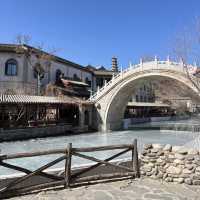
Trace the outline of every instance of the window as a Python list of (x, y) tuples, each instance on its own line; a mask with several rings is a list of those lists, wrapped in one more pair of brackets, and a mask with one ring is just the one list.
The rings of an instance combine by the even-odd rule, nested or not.
[(7, 61), (5, 65), (5, 75), (10, 76), (16, 76), (17, 74), (17, 61), (13, 59), (11, 59)]
[(60, 81), (61, 75), (62, 75), (62, 71), (59, 69), (57, 69), (56, 72), (56, 81)]
[(85, 79), (85, 83), (86, 83), (90, 86), (91, 86), (91, 82), (87, 76)]
[(73, 76), (73, 80), (77, 81), (81, 81), (81, 79), (76, 75), (78, 74), (74, 74)]
[(89, 112), (86, 110), (84, 114), (85, 115), (84, 124), (85, 125), (89, 125)]

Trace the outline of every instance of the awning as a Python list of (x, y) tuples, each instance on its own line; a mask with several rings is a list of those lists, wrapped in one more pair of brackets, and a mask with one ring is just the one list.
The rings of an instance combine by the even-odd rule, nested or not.
[(89, 85), (83, 82), (79, 81), (75, 81), (63, 79), (61, 79), (61, 80), (65, 86), (69, 86), (67, 85), (72, 84), (79, 85), (89, 87)]
[(10, 95), (0, 94), (0, 104), (7, 103), (17, 103), (34, 104), (69, 104), (73, 104), (82, 103), (83, 100), (82, 100), (78, 98), (66, 96), (53, 97), (51, 96), (39, 96), (21, 95)]

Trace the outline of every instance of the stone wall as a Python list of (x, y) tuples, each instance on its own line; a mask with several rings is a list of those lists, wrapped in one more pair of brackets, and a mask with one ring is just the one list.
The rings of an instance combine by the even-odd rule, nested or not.
[(71, 132), (78, 132), (80, 131), (77, 126), (77, 128), (73, 127), (70, 125), (51, 125), (53, 126), (35, 127), (29, 127), (22, 129), (12, 129), (8, 130), (0, 129), (0, 142), (8, 141), (21, 140), (35, 138), (43, 137), (56, 136), (63, 135), (67, 135)]
[(142, 153), (141, 154), (141, 175), (151, 177), (157, 179), (161, 179), (167, 182), (171, 182), (184, 183), (191, 185), (200, 185), (200, 152), (194, 149), (191, 149), (180, 146), (172, 146), (168, 144), (164, 146), (159, 144), (146, 144)]

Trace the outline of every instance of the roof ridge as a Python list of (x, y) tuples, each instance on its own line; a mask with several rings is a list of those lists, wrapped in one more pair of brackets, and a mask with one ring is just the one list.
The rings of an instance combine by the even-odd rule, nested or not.
[[(85, 66), (74, 62), (61, 57), (56, 55), (54, 55), (46, 51), (30, 45), (24, 44), (16, 44), (12, 43), (14, 44), (8, 43), (9, 44), (4, 43), (0, 43), (0, 48), (7, 47), (12, 48), (22, 45), (20, 46), (24, 46), (30, 49), (37, 50), (35, 51), (40, 51), (46, 54), (53, 56), (55, 59), (55, 61), (66, 64), (71, 65), (76, 68), (82, 70), (86, 71), (90, 73), (91, 73), (91, 71), (85, 67)], [(7, 48), (6, 50), (8, 50)]]

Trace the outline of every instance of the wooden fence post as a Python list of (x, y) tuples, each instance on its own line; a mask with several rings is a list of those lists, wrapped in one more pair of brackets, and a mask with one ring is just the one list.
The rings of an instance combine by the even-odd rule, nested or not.
[(132, 152), (131, 158), (133, 171), (135, 171), (134, 158), (134, 153), (135, 145), (134, 147), (134, 142), (133, 140), (132, 147), (131, 153)]
[(134, 148), (133, 152), (134, 150), (133, 161), (134, 169), (136, 173), (136, 177), (139, 178), (140, 176), (139, 162), (138, 157), (137, 143), (137, 139), (135, 139), (134, 142)]
[(65, 166), (65, 186), (64, 184), (65, 188), (71, 187), (70, 186), (71, 170), (71, 163), (72, 151), (71, 153), (72, 149), (72, 143), (69, 143), (67, 147), (66, 152), (67, 156)]

